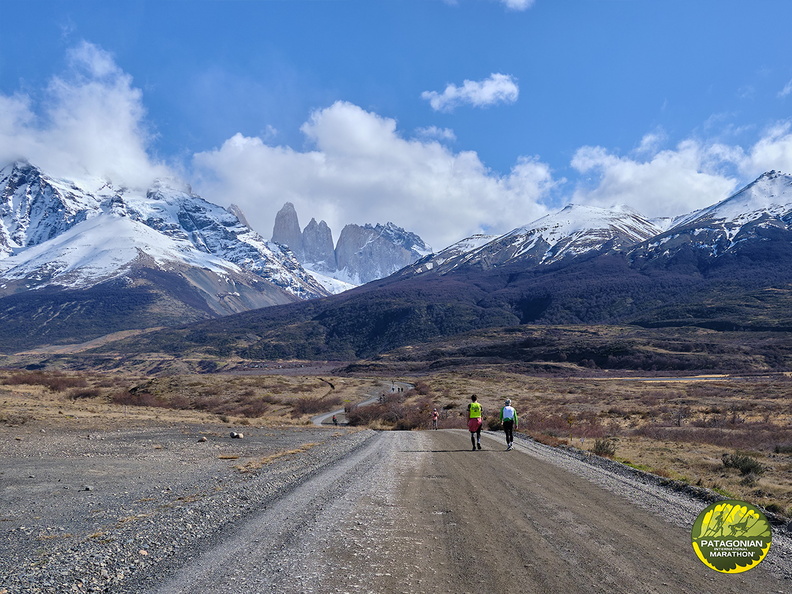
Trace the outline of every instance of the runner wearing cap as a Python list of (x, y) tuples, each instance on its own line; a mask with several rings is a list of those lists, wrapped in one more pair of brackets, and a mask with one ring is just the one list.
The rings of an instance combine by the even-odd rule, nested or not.
[(518, 429), (518, 416), (515, 408), (511, 406), (511, 399), (505, 399), (505, 405), (500, 412), (500, 419), (506, 436), (507, 450), (512, 450), (513, 446), (513, 430)]

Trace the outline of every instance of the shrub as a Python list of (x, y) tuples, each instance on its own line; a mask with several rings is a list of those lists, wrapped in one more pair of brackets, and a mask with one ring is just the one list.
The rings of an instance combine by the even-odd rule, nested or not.
[(792, 443), (785, 444), (776, 444), (774, 450), (776, 454), (792, 454)]
[[(346, 416), (349, 425), (356, 426), (366, 425), (372, 428), (391, 428), (397, 430), (410, 430), (428, 428), (430, 423), (430, 413), (432, 406), (432, 401), (426, 397), (422, 398), (416, 402), (409, 404), (404, 403), (404, 397), (399, 395), (383, 395), (378, 403), (365, 406), (357, 406), (347, 407)], [(442, 419), (441, 423), (443, 427), (448, 427), (446, 421)]]
[(604, 457), (613, 457), (616, 452), (616, 441), (612, 438), (600, 438), (595, 440), (592, 452), (596, 455)]
[(539, 432), (531, 435), (536, 441), (544, 445), (552, 447), (557, 447), (563, 445), (565, 445), (569, 442), (565, 439), (561, 439), (556, 436), (544, 433)]
[(341, 398), (337, 396), (321, 398), (317, 398), (304, 396), (294, 400), (293, 405), (292, 416), (295, 417), (305, 414), (311, 414), (329, 410), (333, 407), (341, 404)]
[(740, 474), (747, 477), (750, 475), (758, 476), (765, 472), (766, 468), (756, 459), (749, 455), (738, 452), (731, 454), (723, 454), (722, 463), (725, 468), (734, 468), (738, 470)]
[(87, 388), (81, 389), (79, 388), (75, 388), (70, 390), (68, 394), (68, 399), (75, 400), (87, 398), (95, 398), (101, 395), (101, 390), (94, 388)]
[(161, 407), (165, 406), (165, 403), (154, 395), (150, 393), (142, 391), (122, 391), (114, 394), (110, 397), (112, 403), (121, 405), (140, 406)]
[(69, 388), (82, 388), (88, 385), (86, 380), (81, 377), (70, 376), (57, 372), (32, 371), (16, 373), (7, 378), (4, 383), (7, 385), (40, 385), (48, 387), (51, 391), (63, 391)]

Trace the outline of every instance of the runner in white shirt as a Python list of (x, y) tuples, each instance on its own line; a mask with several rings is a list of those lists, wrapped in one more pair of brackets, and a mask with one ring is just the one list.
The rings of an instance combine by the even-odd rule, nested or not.
[(515, 408), (511, 406), (511, 400), (506, 398), (505, 405), (500, 412), (500, 418), (505, 432), (507, 447), (507, 451), (513, 449), (513, 431), (518, 428), (518, 416)]

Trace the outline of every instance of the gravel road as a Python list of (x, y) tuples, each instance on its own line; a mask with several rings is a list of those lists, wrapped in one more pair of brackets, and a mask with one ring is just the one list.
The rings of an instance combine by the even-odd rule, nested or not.
[(640, 474), (519, 438), (513, 451), (505, 452), (501, 435), (484, 434), (482, 451), (470, 452), (467, 431), (376, 432), (326, 428), (285, 429), (245, 428), (244, 439), (230, 439), (227, 428), (185, 427), (126, 429), (91, 436), (66, 432), (24, 433), (3, 427), (0, 508), (0, 593), (35, 592), (189, 593), (328, 592), (535, 592), (539, 593), (614, 592), (789, 592), (792, 588), (792, 546), (785, 530), (775, 530), (772, 550), (760, 566), (744, 574), (723, 575), (706, 568), (693, 554), (690, 542), (691, 522), (707, 502), (662, 487)]

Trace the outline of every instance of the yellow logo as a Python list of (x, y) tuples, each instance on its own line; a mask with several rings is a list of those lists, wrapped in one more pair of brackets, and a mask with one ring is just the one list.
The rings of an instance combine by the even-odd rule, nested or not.
[(704, 509), (695, 521), (691, 532), (693, 549), (700, 560), (707, 566), (716, 571), (723, 573), (740, 573), (750, 570), (761, 562), (769, 551), (771, 544), (771, 528), (764, 514), (754, 506), (746, 502), (735, 500), (727, 500), (715, 503)]

